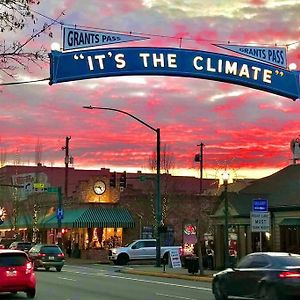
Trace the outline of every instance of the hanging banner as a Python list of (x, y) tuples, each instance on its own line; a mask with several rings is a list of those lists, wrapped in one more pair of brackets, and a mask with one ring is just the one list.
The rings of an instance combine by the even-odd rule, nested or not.
[(149, 38), (137, 36), (107, 32), (86, 30), (75, 28), (63, 26), (63, 51), (75, 50), (85, 48), (92, 48), (99, 47), (105, 45), (118, 43), (145, 40)]
[(87, 50), (63, 53), (58, 51), (52, 51), (50, 54), (50, 84), (93, 78), (109, 77), (114, 76), (143, 75), (175, 76), (201, 78), (211, 80), (226, 82), (240, 85), (268, 92), (286, 97), (295, 100), (299, 98), (299, 71), (291, 71), (278, 68), (274, 66), (251, 60), (217, 53), (202, 51), (177, 48), (147, 48), (129, 47), (127, 48), (115, 48), (92, 50)]
[(278, 66), (282, 68), (287, 68), (287, 61), (286, 48), (280, 47), (271, 47), (249, 46), (237, 45), (217, 44), (213, 44), (214, 46), (235, 52), (236, 53), (240, 54), (271, 64)]

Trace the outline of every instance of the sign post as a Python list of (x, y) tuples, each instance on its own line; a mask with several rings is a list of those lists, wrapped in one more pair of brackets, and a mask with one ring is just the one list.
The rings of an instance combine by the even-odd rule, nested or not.
[(259, 246), (261, 252), (262, 250), (262, 232), (269, 232), (271, 227), (270, 226), (270, 214), (268, 211), (268, 200), (266, 199), (254, 199), (252, 203), (251, 222), (251, 231), (254, 232), (259, 232), (260, 239)]

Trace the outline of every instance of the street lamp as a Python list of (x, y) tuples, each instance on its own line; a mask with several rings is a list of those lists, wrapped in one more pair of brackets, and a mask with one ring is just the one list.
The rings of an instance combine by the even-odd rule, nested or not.
[(160, 128), (155, 128), (140, 119), (133, 115), (125, 111), (113, 108), (105, 107), (99, 107), (93, 106), (89, 105), (91, 106), (83, 106), (83, 108), (88, 109), (93, 109), (106, 110), (118, 112), (129, 116), (139, 122), (153, 131), (156, 132), (157, 142), (157, 148), (156, 167), (157, 171), (156, 182), (156, 229), (156, 266), (159, 267), (161, 266), (161, 260), (160, 255), (161, 257), (160, 236), (160, 230), (162, 219), (161, 206), (160, 183)]
[(224, 262), (225, 268), (229, 267), (229, 248), (228, 229), (228, 185), (229, 173), (228, 173), (225, 171), (222, 175), (223, 182), (224, 186), (224, 195), (225, 199), (224, 206)]

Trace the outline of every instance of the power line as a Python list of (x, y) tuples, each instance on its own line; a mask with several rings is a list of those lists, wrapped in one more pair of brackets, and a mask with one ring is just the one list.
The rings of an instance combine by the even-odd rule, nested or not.
[(18, 85), (22, 84), (26, 84), (39, 82), (43, 81), (50, 80), (50, 78), (43, 78), (45, 79), (41, 79), (26, 81), (12, 82), (4, 83), (0, 83), (0, 86)]
[[(133, 31), (123, 31), (104, 28), (90, 26), (75, 24), (71, 24), (65, 23), (61, 21), (58, 21), (34, 10), (32, 10), (33, 12), (62, 26), (67, 26), (76, 28), (77, 27), (93, 30), (103, 31), (122, 34), (128, 34), (141, 35), (153, 37), (157, 37), (169, 39), (174, 39), (179, 40), (180, 46), (181, 46), (182, 41), (192, 41), (200, 43), (201, 42), (216, 43), (239, 44), (257, 45), (266, 46), (283, 46), (288, 47), (300, 43), (300, 40), (289, 43), (288, 44), (266, 43), (261, 44), (253, 42), (247, 43), (237, 41), (223, 40), (201, 39), (201, 41), (198, 40), (193, 38), (186, 38), (178, 36), (173, 36), (158, 34), (149, 33)], [(64, 11), (62, 15), (65, 15)]]

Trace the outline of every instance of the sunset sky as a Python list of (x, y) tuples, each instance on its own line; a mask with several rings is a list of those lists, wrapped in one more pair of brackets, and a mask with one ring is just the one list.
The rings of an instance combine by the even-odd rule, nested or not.
[[(269, 93), (231, 84), (195, 78), (156, 76), (124, 76), (118, 77), (92, 79), (49, 85), (47, 81), (31, 84), (0, 86), (0, 143), (2, 164), (35, 164), (38, 148), (42, 164), (49, 166), (64, 166), (64, 152), (65, 136), (71, 136), (70, 153), (74, 158), (74, 168), (109, 168), (113, 171), (149, 171), (149, 159), (156, 148), (156, 134), (130, 117), (115, 112), (83, 109), (83, 105), (90, 105), (114, 108), (128, 112), (161, 131), (162, 146), (174, 162), (173, 175), (199, 176), (199, 163), (194, 162), (194, 155), (199, 152), (198, 144), (204, 143), (204, 177), (212, 178), (217, 177), (227, 168), (233, 178), (259, 178), (270, 174), (292, 163), (291, 158), (290, 141), (300, 135), (300, 102)], [(300, 70), (300, 0), (213, 0), (209, 1), (189, 0), (113, 0), (109, 1), (51, 0), (42, 0), (40, 4), (33, 7), (37, 18), (37, 24), (28, 23), (26, 29), (20, 32), (1, 34), (1, 41), (25, 40), (36, 29), (56, 18), (63, 10), (65, 15), (58, 20), (67, 25), (75, 25), (96, 30), (117, 32), (127, 34), (131, 33), (150, 38), (144, 41), (116, 44), (111, 47), (169, 47), (209, 51), (232, 55), (238, 54), (215, 47), (213, 43), (247, 44), (269, 46), (287, 46), (288, 63), (295, 63)], [(50, 75), (49, 64), (30, 65), (30, 72), (19, 69), (13, 79), (0, 72), (0, 83), (36, 80), (46, 78)], [(43, 35), (29, 44), (27, 50), (44, 46), (50, 53), (53, 42), (61, 43), (61, 24), (52, 25), (53, 38)]]

